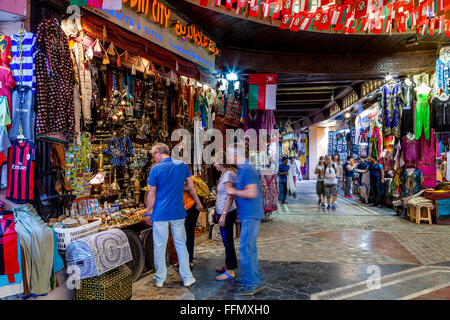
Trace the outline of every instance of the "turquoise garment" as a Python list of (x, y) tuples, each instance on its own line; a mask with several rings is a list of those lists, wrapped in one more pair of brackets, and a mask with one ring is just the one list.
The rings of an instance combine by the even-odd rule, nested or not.
[(61, 270), (64, 269), (64, 262), (57, 249), (57, 237), (55, 232), (53, 229), (54, 241), (54, 251), (53, 268), (53, 272), (56, 273)]
[(450, 94), (450, 61), (446, 61), (448, 62), (446, 63), (443, 62), (440, 57), (439, 57), (436, 62), (435, 84), (436, 87), (440, 89), (448, 95)]

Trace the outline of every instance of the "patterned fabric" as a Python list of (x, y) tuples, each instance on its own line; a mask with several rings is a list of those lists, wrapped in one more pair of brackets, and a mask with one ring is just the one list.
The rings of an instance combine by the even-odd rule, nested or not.
[(415, 167), (418, 161), (418, 152), (419, 142), (413, 138), (414, 139), (410, 139), (406, 136), (402, 138), (402, 149), (405, 163), (405, 167), (408, 168)]
[(435, 166), (436, 158), (436, 149), (434, 129), (431, 129), (431, 133), (430, 138), (429, 140), (426, 140), (424, 136), (421, 137), (419, 141), (419, 153), (418, 151), (419, 157), (418, 164), (421, 165), (430, 165)]
[(449, 90), (450, 86), (450, 60), (445, 63), (445, 62), (440, 59), (442, 58), (438, 58), (436, 62), (435, 84), (436, 87), (440, 89), (448, 95), (450, 94)]
[(392, 135), (398, 138), (400, 137), (400, 120), (402, 116), (403, 105), (404, 103), (402, 92), (401, 83), (396, 83), (391, 89), (388, 85), (384, 85), (381, 90), (382, 96), (380, 101), (380, 105), (382, 109), (383, 119), (383, 128), (385, 136), (390, 136)]
[(37, 43), (40, 49), (36, 56), (37, 89), (36, 98), (36, 130), (37, 134), (57, 133), (62, 133), (70, 137), (74, 135), (75, 129), (73, 92), (74, 78), (73, 65), (68, 44), (67, 37), (64, 32), (56, 23), (54, 19), (46, 19), (39, 24), (37, 34)]
[(239, 99), (234, 96), (230, 96), (227, 101), (226, 109), (225, 124), (230, 126), (233, 127), (240, 127), (240, 126), (241, 104)]
[(434, 165), (419, 165), (418, 168), (422, 172), (423, 176), (423, 187), (426, 188), (435, 188), (436, 186), (436, 166)]
[(11, 214), (6, 214), (0, 217), (0, 275), (9, 275), (10, 282), (14, 282), (14, 275), (20, 271), (18, 259), (17, 240), (17, 233), (15, 230), (14, 216), (11, 211)]
[(420, 169), (417, 169), (410, 172), (412, 173), (408, 173), (408, 170), (403, 170), (400, 176), (400, 181), (401, 179), (402, 185), (403, 197), (405, 197), (413, 195), (419, 192), (423, 189), (423, 185), (424, 179), (423, 175)]
[(67, 248), (66, 253), (66, 259), (67, 267), (72, 266), (76, 266), (80, 268), (80, 279), (83, 279), (100, 275), (132, 260), (132, 255), (127, 236), (121, 229), (114, 229), (102, 232), (71, 242)]
[(278, 199), (279, 193), (279, 189), (277, 175), (273, 174), (274, 175), (261, 175), (261, 189), (263, 201), (264, 212), (274, 211), (277, 210)]
[(383, 157), (381, 162), (384, 168), (385, 172), (387, 172), (392, 171), (394, 163), (394, 161), (393, 152), (388, 152), (390, 151), (386, 152), (385, 156)]

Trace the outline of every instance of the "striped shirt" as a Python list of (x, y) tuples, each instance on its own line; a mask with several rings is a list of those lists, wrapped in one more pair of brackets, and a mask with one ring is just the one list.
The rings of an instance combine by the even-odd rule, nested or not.
[[(17, 84), (20, 84), (21, 80), (21, 73), (23, 76), (23, 81), (22, 85), (31, 87), (33, 93), (35, 93), (36, 87), (35, 62), (36, 46), (36, 37), (34, 33), (24, 32), (22, 35), (22, 42), (19, 33), (14, 34), (11, 38), (12, 47), (11, 47), (12, 59), (9, 66), (12, 72), (14, 79)], [(22, 62), (20, 56), (20, 50), (21, 46), (23, 50), (22, 57)]]
[(9, 149), (8, 162), (8, 178), (7, 199), (12, 200), (33, 200), (34, 180), (34, 143), (26, 141), (21, 142), (17, 140), (13, 142), (13, 146)]

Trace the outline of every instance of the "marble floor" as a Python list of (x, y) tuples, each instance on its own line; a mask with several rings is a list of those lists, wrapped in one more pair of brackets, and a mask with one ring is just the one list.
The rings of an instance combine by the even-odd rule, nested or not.
[[(302, 181), (297, 183), (297, 199), (288, 198), (288, 205), (279, 205), (279, 210), (272, 215), (272, 221), (261, 224), (258, 247), (260, 273), (266, 288), (253, 296), (235, 296), (236, 288), (231, 281), (215, 281), (215, 268), (224, 264), (224, 250), (221, 242), (207, 240), (195, 248), (195, 265), (193, 271), (198, 283), (189, 288), (183, 288), (179, 275), (173, 267), (168, 267), (168, 278), (163, 288), (156, 288), (152, 270), (145, 274), (133, 286), (133, 299), (140, 300), (150, 299), (221, 300), (238, 300), (242, 299), (263, 300), (310, 300), (349, 299), (358, 300), (399, 299), (450, 300), (450, 226), (440, 225), (415, 224), (395, 215), (394, 211), (388, 208), (376, 208), (361, 204), (358, 200), (339, 197), (336, 211), (329, 211), (318, 207), (314, 181)], [(237, 248), (240, 239), (235, 239)]]

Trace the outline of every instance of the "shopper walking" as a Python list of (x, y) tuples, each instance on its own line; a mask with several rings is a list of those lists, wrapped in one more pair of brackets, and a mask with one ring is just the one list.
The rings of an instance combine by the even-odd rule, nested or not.
[(328, 155), (326, 158), (326, 164), (324, 170), (323, 168), (324, 183), (325, 195), (327, 199), (327, 210), (336, 210), (335, 204), (336, 202), (338, 191), (337, 186), (337, 182), (338, 166), (337, 168)]
[(291, 157), (290, 160), (289, 164), (291, 175), (292, 173), (294, 188), (296, 185), (297, 178), (299, 174), (299, 169), (296, 162), (294, 157)]
[(237, 294), (242, 295), (250, 295), (259, 291), (264, 287), (260, 285), (260, 278), (258, 269), (257, 240), (261, 221), (264, 217), (263, 203), (261, 195), (260, 177), (255, 167), (247, 161), (243, 145), (238, 143), (230, 146), (227, 149), (228, 155), (233, 164), (237, 164), (238, 168), (237, 177), (235, 181), (235, 187), (227, 187), (227, 195), (236, 198), (236, 202), (238, 214), (238, 218), (241, 222), (240, 246), (239, 250), (240, 256), (240, 282), (238, 282), (242, 287)]
[[(192, 270), (194, 263), (194, 256), (195, 236), (195, 232), (200, 211), (197, 209), (196, 202), (192, 196), (187, 183), (185, 183), (185, 190), (183, 196), (184, 205), (186, 212), (185, 226), (187, 241), (186, 239), (186, 244), (189, 255), (189, 265)], [(197, 194), (195, 188), (194, 189), (195, 194)]]
[(318, 165), (316, 167), (314, 172), (317, 176), (316, 188), (316, 192), (318, 196), (318, 205), (322, 207), (325, 207), (325, 198), (324, 181), (323, 170), (325, 166), (325, 158), (324, 156), (320, 156)]
[(373, 206), (381, 207), (382, 195), (383, 195), (384, 175), (384, 169), (382, 165), (378, 163), (378, 159), (374, 156), (369, 158), (369, 165), (368, 170), (359, 170), (363, 173), (369, 172), (370, 178), (370, 194), (371, 192), (373, 202), (372, 205)]
[(179, 264), (179, 271), (181, 279), (186, 287), (193, 285), (196, 281), (189, 267), (189, 254), (186, 245), (186, 233), (185, 224), (186, 212), (183, 202), (183, 192), (185, 188), (185, 181), (187, 184), (187, 188), (194, 199), (196, 203), (196, 208), (200, 211), (203, 207), (195, 191), (195, 187), (188, 167), (184, 162), (174, 160), (169, 156), (170, 151), (168, 146), (161, 143), (157, 143), (152, 147), (151, 152), (153, 159), (157, 164), (151, 169), (148, 179), (148, 184), (150, 187), (147, 197), (147, 213), (145, 214), (147, 222), (153, 221), (153, 232), (155, 272), (156, 287), (162, 287), (166, 279), (167, 275), (166, 259), (165, 257), (170, 225), (177, 253)]
[(365, 156), (360, 155), (359, 163), (357, 167), (357, 172), (359, 172), (359, 187), (360, 201), (365, 203), (367, 204), (369, 203), (370, 181), (370, 175), (367, 170), (369, 166), (369, 164), (364, 157)]
[(352, 198), (351, 193), (352, 184), (354, 176), (354, 171), (356, 168), (358, 164), (356, 163), (352, 163), (353, 161), (351, 160), (354, 160), (352, 155), (349, 155), (345, 163), (343, 168), (344, 174), (344, 188), (345, 198), (349, 199)]
[(337, 185), (338, 191), (341, 186), (342, 188), (341, 184), (343, 183), (343, 174), (342, 165), (340, 157), (341, 156), (337, 153), (336, 152), (333, 156), (333, 157), (332, 161), (337, 171), (337, 176), (336, 174), (337, 180)]
[(227, 195), (226, 188), (231, 188), (236, 180), (236, 170), (234, 166), (225, 163), (226, 155), (224, 152), (220, 152), (215, 156), (214, 166), (221, 174), (220, 178), (217, 184), (216, 211), (220, 228), (222, 240), (225, 250), (225, 265), (216, 269), (216, 271), (222, 273), (215, 278), (220, 281), (227, 280), (231, 280), (235, 279), (235, 270), (238, 266), (237, 258), (234, 243), (234, 236), (233, 231), (237, 216), (237, 209), (235, 204), (234, 197)]
[(279, 166), (278, 172), (279, 184), (279, 201), (284, 204), (286, 204), (287, 190), (287, 181), (289, 173), (290, 167), (289, 168), (287, 157), (282, 157), (282, 162)]

